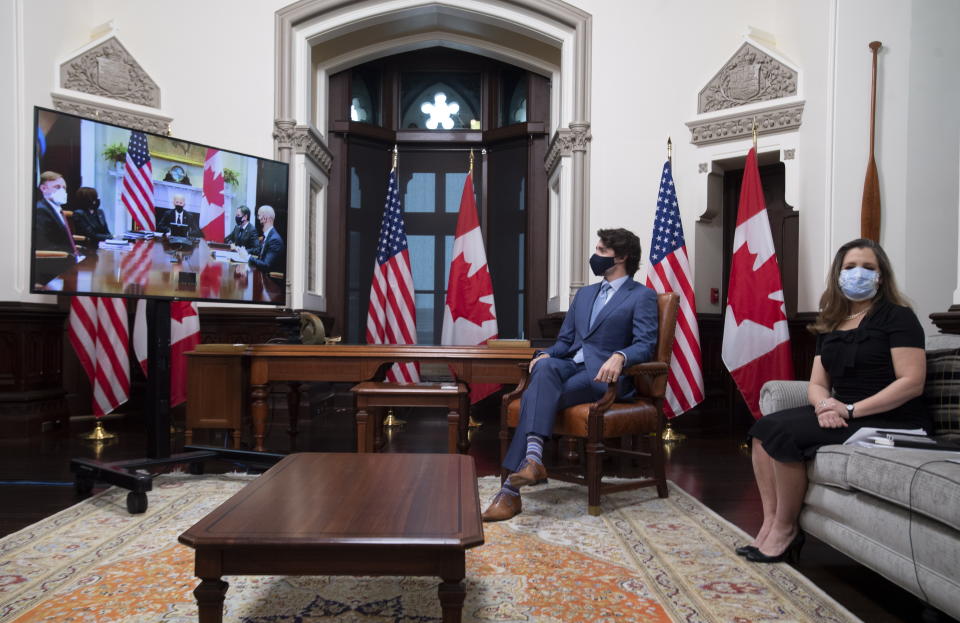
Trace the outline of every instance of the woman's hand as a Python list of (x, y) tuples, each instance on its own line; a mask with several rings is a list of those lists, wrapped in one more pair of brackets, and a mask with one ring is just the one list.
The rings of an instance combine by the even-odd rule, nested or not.
[(846, 405), (842, 403), (834, 398), (829, 398), (819, 401), (815, 406), (815, 410), (819, 425), (823, 428), (839, 428), (848, 426)]

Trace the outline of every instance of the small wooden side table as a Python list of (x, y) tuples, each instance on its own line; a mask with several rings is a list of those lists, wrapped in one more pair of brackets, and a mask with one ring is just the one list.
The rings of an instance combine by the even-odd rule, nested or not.
[[(448, 411), (448, 452), (466, 454), (469, 448), (468, 436), (469, 404), (468, 391), (465, 383), (424, 383), (406, 384), (366, 381), (352, 387), (355, 396), (357, 441), (357, 453), (375, 452), (374, 433), (382, 424), (382, 408), (399, 406), (416, 407), (446, 407)], [(376, 409), (378, 413), (377, 418), (371, 418), (370, 409)]]

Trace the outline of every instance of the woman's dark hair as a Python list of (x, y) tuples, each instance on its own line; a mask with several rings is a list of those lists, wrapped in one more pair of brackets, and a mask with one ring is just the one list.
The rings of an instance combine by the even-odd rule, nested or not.
[(878, 291), (873, 299), (873, 303), (888, 301), (897, 305), (908, 306), (907, 302), (897, 288), (892, 266), (886, 253), (879, 244), (869, 239), (859, 238), (842, 245), (838, 250), (833, 260), (827, 279), (826, 288), (820, 299), (820, 311), (815, 322), (807, 327), (812, 333), (824, 333), (832, 331), (850, 314), (850, 302), (839, 288), (839, 278), (846, 254), (852, 249), (871, 249), (877, 258), (879, 277)]
[(627, 274), (631, 276), (638, 270), (640, 261), (641, 251), (641, 247), (639, 239), (634, 233), (622, 228), (615, 229), (601, 229), (596, 232), (604, 246), (613, 250), (616, 257), (625, 257), (625, 267)]
[(71, 208), (76, 209), (84, 209), (93, 212), (96, 208), (96, 201), (99, 199), (97, 191), (93, 188), (89, 187), (79, 187), (74, 194), (74, 203), (70, 205)]

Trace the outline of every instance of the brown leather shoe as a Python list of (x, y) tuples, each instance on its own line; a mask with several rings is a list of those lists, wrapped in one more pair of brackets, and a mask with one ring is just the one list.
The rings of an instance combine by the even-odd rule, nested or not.
[(482, 521), (487, 522), (500, 521), (509, 519), (515, 516), (521, 512), (522, 506), (520, 495), (510, 495), (501, 491), (497, 493), (489, 507), (482, 514)]
[(533, 484), (538, 484), (547, 480), (547, 472), (545, 467), (541, 464), (531, 460), (524, 460), (519, 470), (509, 475), (507, 481), (510, 486), (517, 488)]

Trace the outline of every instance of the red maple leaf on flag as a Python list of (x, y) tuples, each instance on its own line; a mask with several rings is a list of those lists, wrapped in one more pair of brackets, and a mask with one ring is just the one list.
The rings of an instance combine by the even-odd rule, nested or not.
[[(773, 329), (776, 322), (786, 319), (783, 309), (783, 302), (773, 299), (769, 295), (781, 290), (778, 267), (775, 255), (771, 255), (758, 269), (752, 270), (758, 254), (751, 253), (746, 242), (733, 255), (728, 298), (728, 305), (732, 306), (735, 317), (739, 324), (748, 319), (756, 323)], [(743, 285), (734, 283), (743, 279)], [(757, 295), (764, 292), (764, 296)]]
[(205, 167), (203, 171), (203, 194), (208, 203), (219, 206), (223, 206), (224, 179), (221, 171), (215, 171), (210, 167)]
[[(491, 281), (486, 264), (469, 277), (470, 264), (465, 261), (463, 254), (459, 254), (450, 265), (450, 290), (456, 294), (448, 300), (452, 318), (455, 323), (460, 316), (479, 326), (488, 320), (496, 320), (495, 316), (490, 312), (491, 304), (479, 300), (481, 296), (493, 295), (489, 285)], [(458, 282), (460, 287), (454, 289), (451, 285)]]
[(171, 304), (170, 307), (170, 311), (171, 319), (181, 323), (186, 317), (198, 315), (191, 304), (177, 301)]

